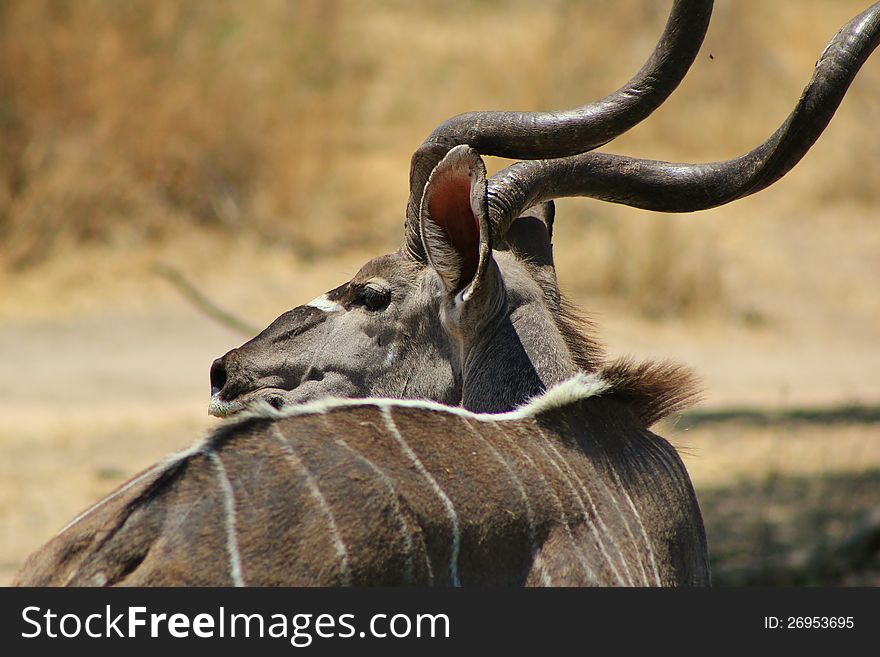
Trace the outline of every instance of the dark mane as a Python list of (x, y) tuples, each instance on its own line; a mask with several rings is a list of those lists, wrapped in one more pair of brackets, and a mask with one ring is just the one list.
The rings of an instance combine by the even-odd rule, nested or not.
[(702, 394), (702, 386), (698, 378), (689, 368), (670, 361), (654, 362), (648, 361), (636, 362), (627, 356), (604, 364), (599, 371), (603, 379), (609, 383), (611, 389), (602, 396), (617, 399), (626, 405), (636, 416), (641, 424), (647, 428), (669, 415), (681, 412), (699, 401)]
[(547, 262), (537, 262), (532, 254), (526, 254), (515, 251), (518, 258), (541, 289), (545, 302), (548, 306), (557, 328), (562, 336), (574, 362), (581, 371), (588, 373), (597, 371), (605, 360), (604, 348), (595, 336), (595, 324), (582, 314), (559, 290), (551, 255), (549, 251), (549, 240), (547, 246)]
[(558, 300), (553, 314), (556, 325), (562, 336), (575, 364), (583, 371), (587, 373), (598, 371), (605, 360), (604, 348), (595, 336), (596, 325), (581, 313), (566, 297), (558, 292)]
[(647, 361), (637, 362), (628, 356), (607, 362), (602, 344), (595, 338), (595, 325), (578, 310), (559, 290), (554, 276), (548, 276), (548, 268), (539, 268), (526, 263), (543, 291), (545, 299), (551, 309), (554, 320), (576, 365), (585, 373), (598, 372), (611, 387), (602, 396), (615, 399), (629, 408), (642, 426), (647, 428), (664, 418), (683, 411), (700, 400), (702, 392), (702, 386), (697, 376), (687, 367), (670, 361), (656, 362)]

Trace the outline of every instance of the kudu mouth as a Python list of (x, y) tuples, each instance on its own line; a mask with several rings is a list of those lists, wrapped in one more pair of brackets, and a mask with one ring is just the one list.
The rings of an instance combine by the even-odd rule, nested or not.
[[(284, 388), (267, 386), (254, 388), (232, 398), (224, 398), (223, 390), (212, 394), (208, 407), (208, 413), (213, 416), (222, 418), (231, 417), (261, 404), (267, 404), (277, 410), (290, 406), (307, 403), (323, 397), (350, 397), (356, 394), (350, 378), (343, 373), (331, 372), (315, 372), (289, 388)], [(323, 383), (326, 375), (331, 383), (329, 388), (325, 389)]]
[(221, 418), (228, 417), (243, 410), (243, 405), (236, 401), (225, 401), (219, 398), (219, 393), (212, 395), (209, 403), (208, 410), (209, 415)]
[(220, 418), (231, 417), (246, 410), (258, 403), (263, 402), (268, 404), (274, 408), (279, 409), (287, 404), (283, 396), (286, 391), (278, 389), (262, 389), (256, 390), (246, 399), (238, 398), (227, 400), (222, 399), (219, 392), (212, 395), (208, 406), (208, 414)]
[(267, 404), (278, 410), (285, 406), (305, 403), (323, 396), (346, 396), (352, 394), (351, 376), (342, 371), (311, 366), (300, 367), (283, 377), (276, 375), (262, 380), (243, 373), (234, 350), (225, 356), (214, 361), (211, 370), (211, 396), (208, 408), (209, 415), (222, 418), (233, 416), (259, 404)]
[(278, 409), (284, 405), (284, 395), (288, 390), (259, 384), (250, 377), (243, 373), (239, 360), (238, 350), (232, 350), (224, 356), (215, 360), (212, 364), (210, 372), (211, 398), (208, 407), (208, 414), (218, 417), (228, 417), (241, 412), (258, 402), (265, 402)]

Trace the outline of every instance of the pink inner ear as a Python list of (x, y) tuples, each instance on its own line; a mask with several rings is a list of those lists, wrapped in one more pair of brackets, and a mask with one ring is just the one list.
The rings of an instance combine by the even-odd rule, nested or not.
[(476, 273), (479, 261), (479, 248), (480, 230), (479, 221), (472, 211), (470, 201), (471, 188), (469, 175), (450, 175), (432, 184), (428, 210), (430, 220), (443, 229), (450, 246), (460, 255), (462, 268), (456, 291), (463, 289), (473, 278)]

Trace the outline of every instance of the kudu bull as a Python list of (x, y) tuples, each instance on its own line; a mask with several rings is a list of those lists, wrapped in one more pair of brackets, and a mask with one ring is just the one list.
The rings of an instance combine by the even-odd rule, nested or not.
[[(798, 162), (826, 126), (859, 68), (880, 41), (880, 4), (849, 22), (825, 49), (795, 110), (766, 142), (735, 160), (702, 165), (674, 164), (592, 152), (645, 118), (667, 98), (692, 64), (708, 24), (712, 2), (678, 0), (652, 57), (625, 87), (595, 103), (562, 113), (464, 113), (439, 126), (413, 155), (403, 247), (367, 263), (351, 281), (281, 316), (257, 337), (213, 363), (211, 413), (236, 417), (187, 451), (138, 475), (78, 518), (28, 560), (17, 581), (23, 584), (377, 584), (691, 585), (710, 582), (703, 524), (689, 478), (674, 449), (647, 427), (694, 400), (695, 383), (687, 371), (674, 365), (608, 361), (558, 292), (551, 248), (554, 197), (588, 196), (654, 210), (682, 213), (720, 205), (770, 186)], [(523, 160), (487, 179), (480, 153)]]

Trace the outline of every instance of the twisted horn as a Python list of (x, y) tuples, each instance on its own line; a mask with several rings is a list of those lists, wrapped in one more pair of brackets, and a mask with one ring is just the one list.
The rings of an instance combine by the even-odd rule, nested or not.
[(771, 137), (748, 153), (732, 160), (701, 164), (689, 164), (647, 160), (605, 153), (589, 153), (555, 159), (517, 163), (497, 173), (489, 182), (490, 214), (494, 230), (503, 235), (508, 225), (522, 210), (542, 201), (567, 196), (585, 196), (646, 209), (665, 212), (689, 212), (719, 206), (755, 193), (773, 184), (795, 166), (815, 142), (829, 123), (857, 72), (880, 42), (880, 3), (876, 3), (846, 24), (822, 52), (812, 76), (793, 111)]
[(449, 119), (434, 130), (413, 155), (410, 170), (410, 193), (407, 206), (406, 247), (412, 256), (422, 260), (424, 255), (419, 233), (419, 207), (427, 180), (436, 164), (456, 145), (467, 144), (483, 154), (519, 159), (555, 158), (583, 153), (609, 142), (647, 117), (665, 101), (687, 73), (700, 48), (709, 23), (713, 0), (675, 0), (664, 30), (652, 54), (637, 74), (618, 90), (598, 101), (569, 110), (553, 112), (469, 112)]

